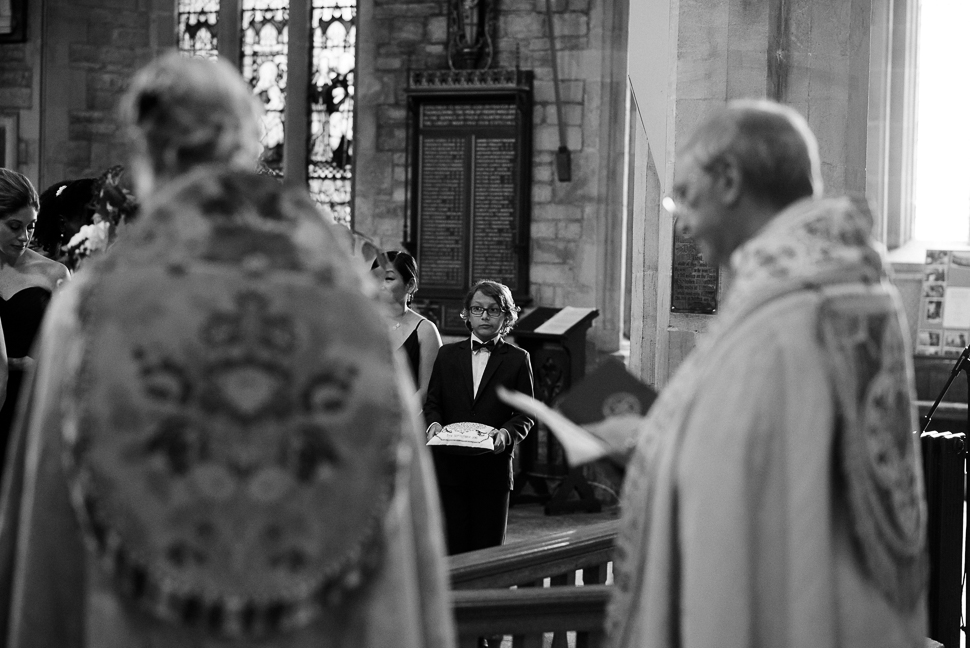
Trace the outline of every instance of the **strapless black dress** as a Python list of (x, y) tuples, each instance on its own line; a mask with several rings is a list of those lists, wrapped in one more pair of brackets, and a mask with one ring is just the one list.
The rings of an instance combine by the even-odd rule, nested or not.
[(415, 384), (419, 385), (420, 351), (420, 342), (417, 334), (417, 330), (424, 321), (422, 318), (417, 324), (409, 336), (401, 346), (408, 360), (411, 371)]
[[(51, 297), (51, 293), (48, 289), (34, 286), (22, 289), (6, 300), (0, 297), (0, 319), (8, 358), (21, 358), (29, 355)], [(5, 455), (11, 428), (14, 422), (21, 387), (24, 381), (24, 370), (17, 368), (9, 370), (6, 398), (0, 412), (0, 475), (5, 464)]]

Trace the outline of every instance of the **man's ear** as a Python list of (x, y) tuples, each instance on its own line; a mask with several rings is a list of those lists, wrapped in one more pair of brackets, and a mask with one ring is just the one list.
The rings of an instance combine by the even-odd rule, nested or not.
[(721, 189), (721, 203), (727, 206), (733, 206), (739, 201), (742, 193), (744, 180), (742, 171), (736, 157), (729, 155), (724, 155), (722, 165), (718, 181)]

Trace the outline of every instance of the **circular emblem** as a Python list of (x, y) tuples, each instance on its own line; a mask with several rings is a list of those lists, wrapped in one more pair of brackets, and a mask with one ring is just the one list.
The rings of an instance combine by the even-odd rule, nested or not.
[(609, 396), (603, 401), (602, 412), (605, 418), (624, 415), (633, 415), (640, 416), (643, 414), (639, 400), (634, 394), (627, 392), (617, 392)]

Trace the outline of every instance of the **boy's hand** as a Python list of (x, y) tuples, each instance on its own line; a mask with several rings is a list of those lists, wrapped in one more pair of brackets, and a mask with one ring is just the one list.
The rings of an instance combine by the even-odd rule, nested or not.
[(435, 436), (441, 432), (442, 428), (441, 424), (437, 422), (433, 422), (428, 428), (426, 432), (426, 441), (429, 441)]
[(506, 429), (502, 428), (493, 431), (490, 435), (493, 440), (493, 453), (498, 454), (504, 451), (509, 444), (511, 444), (511, 435)]

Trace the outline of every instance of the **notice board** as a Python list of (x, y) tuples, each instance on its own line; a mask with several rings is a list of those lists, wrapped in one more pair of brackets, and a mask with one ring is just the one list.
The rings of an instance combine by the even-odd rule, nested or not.
[(927, 250), (924, 269), (917, 330), (916, 353), (923, 356), (959, 356), (970, 338), (970, 251)]
[(459, 315), (464, 295), (477, 280), (492, 279), (508, 285), (520, 307), (529, 301), (529, 236), (531, 217), (532, 123), (532, 72), (517, 70), (412, 71), (408, 86), (410, 202), (408, 247), (415, 253), (419, 270), (418, 306), (421, 312), (435, 321), (444, 333), (463, 334), (467, 332)]

